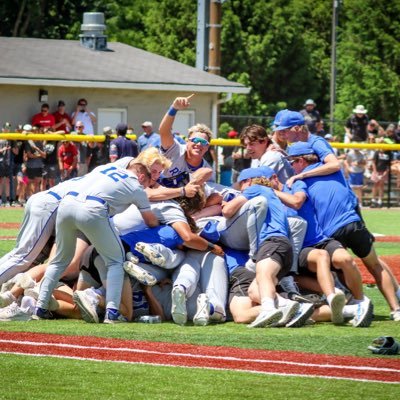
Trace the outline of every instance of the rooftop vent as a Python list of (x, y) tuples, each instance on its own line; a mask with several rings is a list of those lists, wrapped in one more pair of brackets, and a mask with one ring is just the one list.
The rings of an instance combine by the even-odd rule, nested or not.
[(107, 51), (107, 36), (103, 34), (106, 27), (104, 23), (104, 14), (99, 12), (88, 12), (83, 14), (83, 23), (81, 27), (82, 34), (79, 35), (80, 39), (80, 42), (82, 46), (92, 50), (103, 51)]

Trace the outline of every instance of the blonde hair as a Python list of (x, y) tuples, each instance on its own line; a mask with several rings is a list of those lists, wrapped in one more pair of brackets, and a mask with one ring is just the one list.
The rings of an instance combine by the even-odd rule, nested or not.
[(143, 151), (134, 159), (134, 163), (140, 163), (144, 165), (150, 170), (152, 165), (156, 163), (157, 162), (161, 164), (163, 168), (164, 169), (168, 168), (171, 166), (172, 162), (167, 158), (161, 154), (160, 154), (158, 149), (154, 147), (152, 147)]
[(189, 128), (188, 133), (188, 135), (189, 139), (191, 135), (197, 132), (200, 133), (206, 134), (209, 142), (211, 141), (212, 137), (212, 132), (210, 128), (207, 125), (199, 123)]
[(255, 184), (264, 186), (268, 187), (272, 187), (270, 180), (264, 177), (256, 177), (251, 179), (251, 184), (254, 185), (256, 185)]

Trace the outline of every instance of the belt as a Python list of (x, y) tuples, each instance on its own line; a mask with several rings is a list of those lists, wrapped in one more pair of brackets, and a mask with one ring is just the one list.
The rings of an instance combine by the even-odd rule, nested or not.
[[(104, 205), (105, 203), (106, 205), (106, 201), (101, 198), (94, 196), (89, 195), (87, 196), (86, 196), (85, 200), (91, 200), (96, 201)], [(66, 194), (72, 196), (76, 197), (80, 195), (79, 194), (78, 192), (71, 191)]]
[(47, 194), (49, 194), (56, 198), (58, 201), (61, 201), (62, 199), (58, 194), (52, 191), (48, 191)]

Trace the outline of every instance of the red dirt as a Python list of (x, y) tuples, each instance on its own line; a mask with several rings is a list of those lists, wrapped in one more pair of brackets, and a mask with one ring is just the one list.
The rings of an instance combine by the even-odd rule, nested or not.
[(0, 352), (9, 353), (30, 354), (122, 362), (201, 368), (206, 368), (236, 370), (265, 374), (313, 376), (332, 378), (382, 382), (391, 383), (400, 383), (400, 359), (391, 357), (368, 358), (347, 356), (337, 356), (285, 351), (273, 351), (224, 347), (201, 346), (182, 344), (147, 342), (79, 336), (65, 336), (35, 333), (15, 332), (0, 332)]
[(19, 223), (3, 222), (1, 223), (0, 224), (0, 229), (19, 229), (19, 228), (21, 224)]
[[(380, 257), (391, 269), (398, 281), (400, 282), (400, 255), (392, 255), (390, 256), (380, 256)], [(368, 284), (375, 284), (375, 280), (363, 264), (361, 260), (362, 259), (356, 258), (355, 261), (361, 272), (362, 278), (363, 283)]]

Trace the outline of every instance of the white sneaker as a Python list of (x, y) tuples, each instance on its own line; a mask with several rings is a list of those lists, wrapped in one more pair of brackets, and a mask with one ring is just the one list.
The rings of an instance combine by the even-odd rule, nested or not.
[(0, 308), (3, 308), (8, 306), (17, 300), (12, 294), (10, 291), (7, 291), (0, 294)]
[(91, 295), (91, 289), (87, 289), (82, 291), (75, 291), (73, 294), (73, 301), (78, 307), (81, 313), (83, 320), (89, 323), (99, 323), (99, 318), (97, 312), (98, 299), (96, 295)]
[(352, 320), (351, 319), (351, 324), (355, 327), (368, 327), (371, 325), (373, 318), (373, 305), (369, 298), (367, 299), (362, 302), (357, 304), (357, 309), (356, 314)]
[(164, 256), (154, 248), (151, 244), (140, 242), (139, 242), (135, 244), (135, 249), (139, 252), (144, 255), (144, 256), (148, 261), (154, 265), (162, 267), (166, 267), (166, 260)]
[(172, 303), (171, 314), (173, 319), (176, 324), (181, 325), (185, 325), (187, 321), (186, 297), (184, 289), (179, 286), (175, 286), (173, 289), (171, 294), (172, 298)]
[(194, 325), (199, 326), (207, 326), (210, 320), (210, 307), (209, 300), (207, 294), (202, 293), (198, 295), (197, 302), (197, 308), (196, 313), (193, 319), (193, 321)]
[(282, 312), (282, 316), (280, 320), (278, 322), (276, 326), (286, 326), (287, 323), (295, 316), (298, 311), (300, 307), (300, 303), (293, 301), (289, 300), (287, 304), (284, 306), (277, 308)]
[(314, 308), (313, 304), (309, 303), (300, 303), (300, 306), (297, 312), (294, 316), (286, 325), (286, 327), (291, 328), (304, 326), (304, 325), (308, 324), (309, 319), (313, 313), (314, 312)]
[(19, 321), (27, 321), (31, 319), (32, 319), (32, 313), (31, 313), (27, 310), (20, 308), (16, 302), (14, 302), (0, 311), (0, 322)]
[(261, 327), (265, 327), (272, 326), (276, 323), (281, 319), (283, 315), (282, 311), (281, 311), (277, 309), (273, 309), (271, 310), (266, 310), (268, 311), (262, 310), (260, 313), (257, 317), (257, 318), (250, 324), (246, 326), (250, 328)]
[(400, 309), (397, 310), (390, 313), (390, 319), (397, 322), (400, 322)]
[[(40, 288), (40, 284), (36, 283), (34, 287), (25, 289), (24, 292), (24, 296), (29, 296), (35, 299), (36, 300), (38, 300)], [(50, 299), (49, 305), (48, 308), (49, 311), (56, 311), (59, 307), (58, 301), (57, 301), (53, 295), (52, 295)]]
[(142, 284), (148, 286), (154, 286), (157, 282), (157, 280), (155, 276), (136, 264), (131, 262), (132, 261), (125, 261), (123, 265), (123, 267), (126, 273), (137, 280)]
[(131, 252), (127, 252), (126, 255), (126, 260), (132, 262), (134, 264), (136, 264), (140, 262), (139, 258), (136, 256)]
[(344, 323), (343, 308), (345, 306), (346, 300), (345, 294), (341, 291), (338, 290), (334, 295), (330, 303), (331, 315), (332, 313), (331, 319), (332, 323), (337, 325), (342, 324)]

